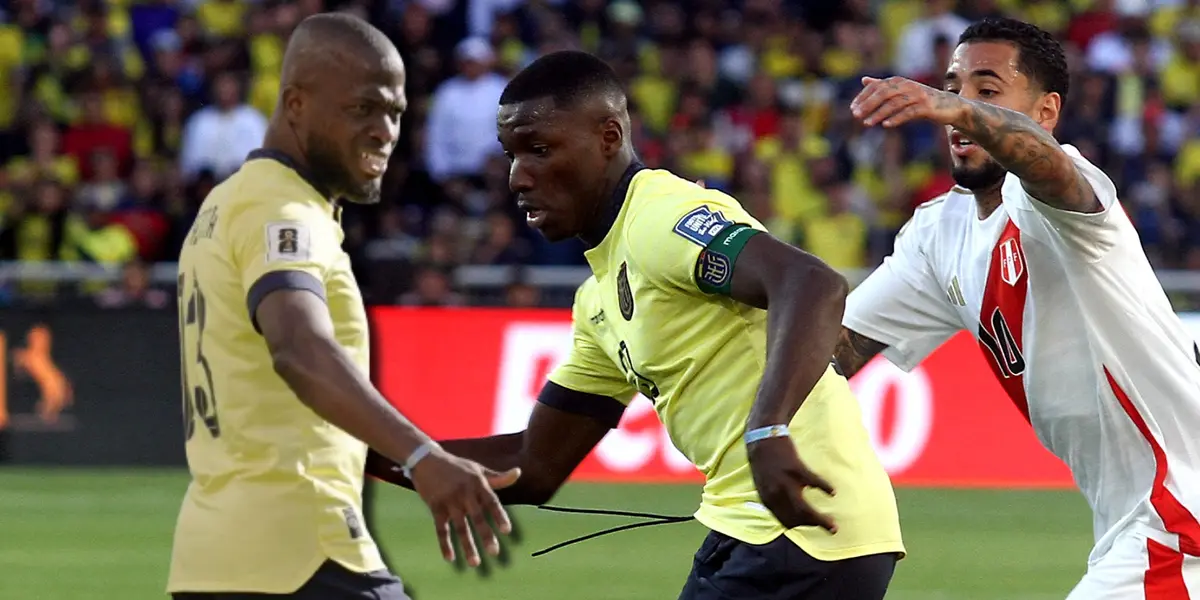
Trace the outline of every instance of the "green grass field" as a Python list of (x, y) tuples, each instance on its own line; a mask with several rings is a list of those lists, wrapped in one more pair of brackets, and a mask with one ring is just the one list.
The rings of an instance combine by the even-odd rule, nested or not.
[[(181, 471), (25, 470), (0, 469), (0, 598), (16, 600), (130, 600), (165, 598), (163, 590), (175, 513), (187, 478)], [(554, 514), (522, 506), (512, 510), (524, 534), (507, 568), (495, 569), (487, 579), (474, 572), (460, 572), (440, 559), (428, 514), (414, 494), (389, 488), (377, 495), (375, 530), (395, 569), (411, 585), (417, 600), (469, 599), (508, 600), (674, 600), (705, 529), (694, 523), (666, 525), (625, 532), (568, 547), (535, 559), (529, 553), (568, 538), (626, 522), (616, 518)], [(900, 563), (888, 598), (892, 600), (996, 600), (1001, 599), (1046, 600), (1063, 598), (1083, 571), (1091, 542), (1089, 513), (1083, 499), (1074, 492), (1009, 492), (900, 489), (898, 495), (909, 557)], [(555, 499), (555, 504), (689, 514), (698, 500), (698, 487), (571, 484)]]

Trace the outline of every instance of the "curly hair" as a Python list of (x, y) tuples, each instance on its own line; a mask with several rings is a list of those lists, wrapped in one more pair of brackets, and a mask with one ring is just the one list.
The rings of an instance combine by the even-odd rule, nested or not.
[(1034, 25), (1011, 18), (985, 18), (970, 25), (959, 37), (958, 44), (977, 42), (1006, 42), (1015, 45), (1019, 50), (1018, 63), (1022, 71), (1026, 72), (1032, 82), (1046, 92), (1056, 92), (1065, 99), (1069, 88), (1069, 72), (1063, 47), (1051, 34)]

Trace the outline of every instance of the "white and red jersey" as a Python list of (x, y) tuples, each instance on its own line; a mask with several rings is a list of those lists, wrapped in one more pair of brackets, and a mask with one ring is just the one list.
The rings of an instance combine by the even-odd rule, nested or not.
[(887, 345), (884, 356), (908, 371), (959, 330), (967, 329), (976, 337), (992, 369), (1019, 411), (1029, 420), (1042, 444), (1066, 463), (1093, 510), (1096, 543), (1089, 562), (1099, 561), (1123, 532), (1143, 529), (1150, 540), (1193, 557), (1200, 552), (1200, 405), (1200, 373), (1196, 345), (1173, 310), (1142, 249), (1138, 234), (1117, 200), (1114, 183), (1070, 146), (1063, 146), (1104, 205), (1102, 213), (1086, 214), (1057, 210), (1031, 197), (1011, 173), (1002, 186), (1003, 205), (981, 220), (974, 196), (958, 188), (918, 209), (897, 239), (893, 254), (848, 297), (844, 326)]

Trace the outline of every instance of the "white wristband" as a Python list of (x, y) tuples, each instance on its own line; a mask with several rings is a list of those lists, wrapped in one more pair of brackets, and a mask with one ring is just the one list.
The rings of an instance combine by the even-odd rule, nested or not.
[(420, 445), (410, 454), (405, 463), (401, 468), (402, 474), (408, 479), (412, 480), (412, 469), (422, 460), (435, 450), (441, 447), (434, 441), (431, 440)]
[(748, 445), (755, 442), (770, 438), (791, 436), (787, 425), (778, 424), (776, 425), (766, 426), (746, 431), (744, 435), (744, 443)]

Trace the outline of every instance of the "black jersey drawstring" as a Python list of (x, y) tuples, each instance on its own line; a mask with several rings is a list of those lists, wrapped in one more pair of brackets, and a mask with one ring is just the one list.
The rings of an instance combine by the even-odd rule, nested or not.
[(554, 512), (577, 514), (588, 514), (610, 516), (617, 516), (650, 519), (646, 521), (618, 526), (565, 541), (533, 553), (531, 557), (537, 557), (567, 546), (617, 532), (650, 526), (686, 522), (694, 520), (694, 516), (675, 516), (631, 511), (561, 507), (548, 505), (538, 505), (538, 509)]

